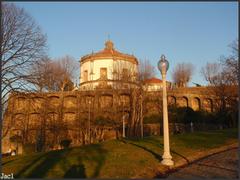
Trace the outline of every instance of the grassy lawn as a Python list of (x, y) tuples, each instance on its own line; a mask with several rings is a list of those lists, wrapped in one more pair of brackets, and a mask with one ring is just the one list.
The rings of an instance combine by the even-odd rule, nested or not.
[[(155, 176), (158, 171), (164, 171), (167, 167), (160, 164), (161, 158), (163, 151), (163, 138), (158, 136), (153, 136), (151, 137), (147, 137), (141, 140), (131, 140), (127, 139), (121, 140), (112, 140), (97, 144), (71, 148), (64, 150), (53, 151), (45, 153), (36, 153), (25, 155), (20, 155), (12, 157), (7, 157), (2, 159), (3, 171), (5, 174), (14, 173), (15, 178), (19, 177), (58, 178), (68, 177), (91, 178), (136, 178), (140, 177), (145, 178), (151, 178)], [(198, 132), (186, 134), (182, 134), (170, 136), (171, 153), (175, 162), (183, 159), (187, 159), (188, 155), (203, 151), (208, 151), (209, 149), (219, 147), (223, 145), (230, 144), (237, 141), (238, 132), (237, 129), (228, 129), (226, 130), (222, 130), (206, 132)]]

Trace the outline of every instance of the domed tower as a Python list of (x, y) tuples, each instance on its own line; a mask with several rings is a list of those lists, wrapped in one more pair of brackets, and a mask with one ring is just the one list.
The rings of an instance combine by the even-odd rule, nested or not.
[(136, 85), (136, 79), (138, 71), (138, 61), (135, 56), (122, 53), (116, 50), (112, 41), (109, 40), (105, 42), (105, 48), (99, 52), (86, 55), (81, 58), (80, 63), (80, 89), (85, 90), (113, 88), (129, 88)]

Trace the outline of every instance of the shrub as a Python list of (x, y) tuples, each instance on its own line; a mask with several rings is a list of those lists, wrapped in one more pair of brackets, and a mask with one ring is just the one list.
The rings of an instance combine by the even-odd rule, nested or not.
[[(206, 111), (202, 110), (195, 111), (191, 108), (190, 107), (186, 107), (168, 106), (168, 111), (169, 123), (181, 123), (188, 124), (192, 122), (194, 123), (205, 124), (209, 124), (220, 125), (220, 124), (226, 127), (236, 127), (238, 122), (238, 113), (236, 112), (232, 112), (231, 109), (226, 109), (225, 111), (211, 112)], [(152, 115), (144, 118), (144, 123), (159, 123), (160, 121), (159, 119), (161, 115)]]
[(193, 122), (193, 119), (197, 118), (195, 117), (196, 115), (193, 109), (189, 107), (170, 107), (169, 110), (169, 122), (184, 123), (184, 124), (188, 123)]
[(146, 124), (149, 124), (158, 123), (162, 124), (162, 121), (163, 119), (161, 114), (154, 114), (144, 117), (143, 121), (145, 125)]
[(36, 145), (31, 143), (27, 143), (29, 144), (24, 144), (23, 147), (23, 153), (26, 154), (32, 153), (36, 151)]
[(216, 123), (216, 119), (214, 114), (212, 113), (207, 112), (202, 110), (194, 111), (192, 108), (188, 107), (170, 107), (169, 110), (169, 122), (183, 123), (186, 124), (193, 122), (194, 123)]
[(113, 126), (114, 125), (114, 121), (107, 117), (108, 118), (106, 118), (102, 116), (99, 116), (95, 118), (94, 124), (100, 126)]
[(18, 135), (14, 135), (10, 137), (10, 141), (14, 143), (18, 143), (22, 142), (22, 137)]
[(226, 125), (224, 126), (229, 126), (229, 122), (231, 118), (231, 116), (230, 112), (226, 111), (220, 111), (216, 113), (215, 116), (215, 121), (219, 124)]
[(64, 149), (69, 148), (70, 145), (72, 141), (69, 139), (63, 139), (65, 140), (61, 140), (60, 145), (63, 149), (64, 147)]

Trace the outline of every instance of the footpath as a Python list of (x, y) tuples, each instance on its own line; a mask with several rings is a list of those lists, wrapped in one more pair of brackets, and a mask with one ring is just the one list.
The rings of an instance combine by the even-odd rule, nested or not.
[(174, 166), (163, 168), (159, 168), (159, 170), (154, 178), (165, 178), (170, 174), (178, 170), (194, 163), (196, 163), (196, 162), (209, 157), (210, 156), (223, 152), (238, 148), (239, 148), (239, 143), (231, 143), (233, 144), (225, 145), (221, 146), (221, 147), (210, 149), (206, 151), (203, 151), (197, 152), (193, 154), (189, 154), (189, 155), (187, 159), (183, 159), (176, 161), (178, 162), (173, 162), (175, 163)]

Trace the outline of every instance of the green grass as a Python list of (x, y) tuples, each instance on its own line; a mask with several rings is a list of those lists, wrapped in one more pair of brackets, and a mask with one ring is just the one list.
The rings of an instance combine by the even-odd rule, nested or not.
[[(89, 178), (133, 178), (135, 177), (150, 178), (155, 176), (157, 171), (166, 169), (166, 167), (160, 164), (161, 158), (163, 151), (163, 138), (158, 136), (153, 136), (138, 140), (131, 140), (127, 139), (121, 140), (112, 140), (97, 144), (71, 148), (64, 150), (53, 151), (45, 153), (36, 153), (25, 155), (20, 155), (12, 157), (7, 157), (2, 159), (3, 171), (5, 174), (14, 173), (15, 178), (19, 177), (58, 178), (68, 177)], [(200, 132), (170, 136), (171, 153), (175, 162), (186, 158), (190, 153), (193, 154), (200, 151), (206, 151), (209, 149), (233, 142), (237, 142), (237, 129), (229, 129), (227, 130), (204, 132)]]

